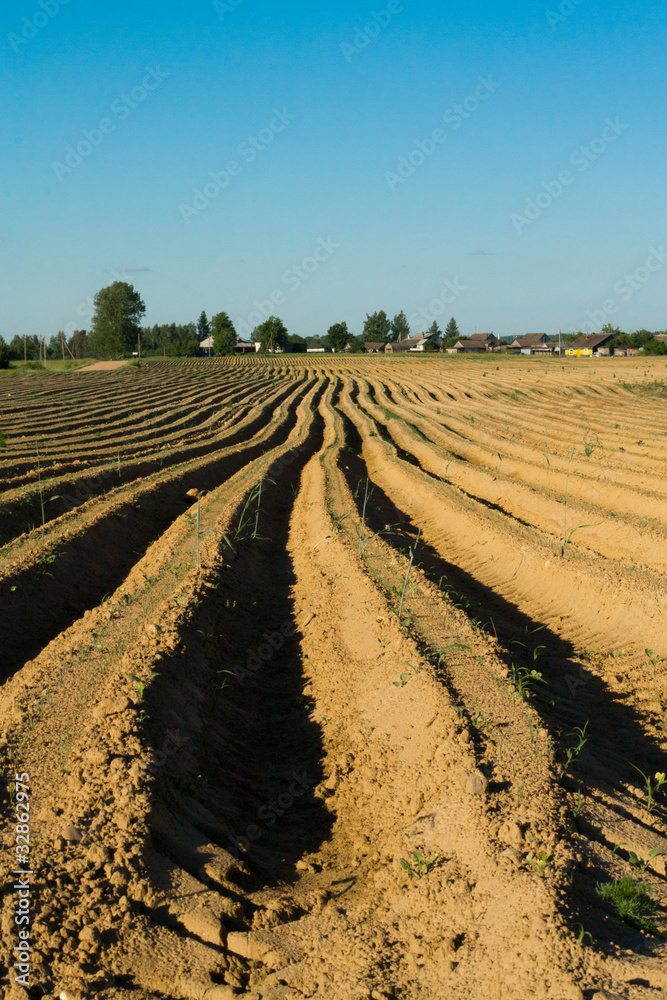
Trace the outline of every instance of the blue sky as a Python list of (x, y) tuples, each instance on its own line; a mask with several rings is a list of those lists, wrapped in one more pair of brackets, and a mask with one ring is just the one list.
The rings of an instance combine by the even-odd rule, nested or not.
[(336, 0), (324, 6), (254, 0), (88, 4), (75, 0), (18, 0), (0, 11), (0, 84), (4, 109), (0, 126), (0, 334), (45, 334), (88, 326), (93, 293), (120, 277), (136, 285), (147, 304), (145, 323), (194, 321), (200, 312), (227, 311), (243, 331), (274, 311), (294, 333), (315, 334), (344, 319), (359, 334), (367, 311), (407, 312), (414, 331), (454, 315), (463, 331), (502, 334), (596, 328), (606, 320), (625, 329), (666, 329), (667, 234), (665, 230), (664, 5), (566, 0), (512, 4)]

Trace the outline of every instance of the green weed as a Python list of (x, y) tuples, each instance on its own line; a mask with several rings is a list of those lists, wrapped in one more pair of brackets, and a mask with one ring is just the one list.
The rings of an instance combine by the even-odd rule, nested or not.
[(642, 883), (627, 874), (621, 879), (610, 882), (597, 884), (596, 891), (599, 897), (609, 903), (613, 908), (617, 917), (628, 925), (652, 935), (657, 934), (658, 930), (656, 922), (651, 918), (656, 909), (657, 904)]

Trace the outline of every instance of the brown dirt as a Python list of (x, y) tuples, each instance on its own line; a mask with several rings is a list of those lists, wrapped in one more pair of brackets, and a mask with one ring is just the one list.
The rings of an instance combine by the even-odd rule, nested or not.
[(127, 361), (112, 361), (98, 362), (96, 363), (77, 370), (78, 371), (113, 371), (126, 365)]
[[(139, 998), (400, 1000), (656, 998), (667, 984), (665, 963), (667, 815), (663, 790), (649, 803), (640, 775), (665, 771), (667, 490), (663, 480), (667, 403), (664, 361), (561, 362), (529, 359), (297, 358), (158, 363), (100, 376), (105, 385), (82, 393), (75, 373), (12, 380), (12, 428), (1, 466), (10, 487), (0, 505), (7, 542), (0, 562), (5, 678), (0, 694), (4, 867), (2, 983), (7, 998)], [(88, 477), (105, 472), (105, 449), (129, 433), (136, 415), (137, 448), (127, 439), (121, 477), (64, 513), (53, 508), (42, 532), (25, 533), (21, 505), (36, 500), (30, 458), (35, 444), (55, 463), (49, 495), (83, 462)], [(16, 772), (30, 774), (30, 992), (13, 982)], [(640, 877), (657, 903), (657, 935), (624, 924), (598, 897), (595, 885), (625, 876)], [(183, 434), (167, 417), (181, 386)], [(591, 521), (563, 545), (561, 513), (568, 529)], [(94, 429), (102, 420), (109, 445), (97, 446)], [(167, 439), (178, 444), (172, 459), (163, 459)]]

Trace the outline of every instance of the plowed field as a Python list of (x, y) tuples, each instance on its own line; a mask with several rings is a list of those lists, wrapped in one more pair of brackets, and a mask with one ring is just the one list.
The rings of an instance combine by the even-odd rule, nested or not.
[[(0, 749), (3, 838), (2, 984), (7, 998), (330, 1000), (502, 1000), (660, 997), (667, 986), (667, 782), (662, 788), (667, 733), (667, 363), (657, 360), (295, 356), (284, 358), (155, 362), (119, 370), (12, 376), (1, 381), (0, 503)], [(597, 889), (621, 881), (654, 900), (625, 917)]]

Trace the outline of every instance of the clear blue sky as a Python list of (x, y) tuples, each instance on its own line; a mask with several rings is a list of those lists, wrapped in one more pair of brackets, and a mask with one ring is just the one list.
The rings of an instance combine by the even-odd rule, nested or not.
[(85, 4), (80, 0), (17, 0), (0, 11), (2, 118), (0, 124), (0, 334), (53, 334), (60, 328), (87, 327), (86, 300), (118, 276), (135, 284), (147, 304), (146, 323), (184, 322), (225, 309), (241, 326), (256, 322), (254, 301), (283, 317), (291, 333), (314, 334), (343, 319), (359, 334), (367, 311), (436, 315), (441, 325), (454, 314), (462, 330), (502, 334), (576, 329), (600, 319), (628, 329), (666, 329), (667, 239), (664, 178), (667, 159), (664, 80), (665, 4), (593, 0), (517, 3), (337, 0), (322, 6), (262, 0)]

